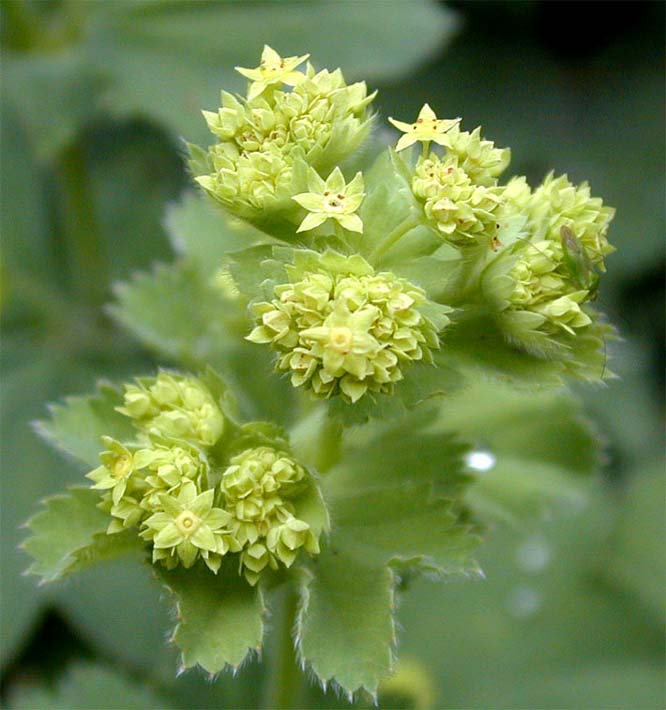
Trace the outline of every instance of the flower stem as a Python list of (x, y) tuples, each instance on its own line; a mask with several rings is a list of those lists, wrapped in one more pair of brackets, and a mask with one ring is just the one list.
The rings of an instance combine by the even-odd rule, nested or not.
[(271, 660), (271, 671), (267, 684), (263, 705), (268, 710), (288, 710), (299, 706), (299, 697), (301, 693), (301, 671), (296, 663), (294, 643), (292, 634), (298, 607), (298, 594), (293, 585), (289, 584), (283, 591), (279, 606), (276, 612), (276, 634), (274, 656)]
[(405, 235), (420, 224), (420, 220), (415, 218), (408, 218), (400, 224), (381, 242), (377, 246), (368, 257), (369, 261), (375, 265), (380, 262), (387, 252)]
[(322, 426), (319, 438), (318, 454), (316, 464), (317, 470), (322, 473), (325, 473), (338, 463), (341, 457), (342, 447), (343, 423), (339, 418), (330, 417), (326, 417)]

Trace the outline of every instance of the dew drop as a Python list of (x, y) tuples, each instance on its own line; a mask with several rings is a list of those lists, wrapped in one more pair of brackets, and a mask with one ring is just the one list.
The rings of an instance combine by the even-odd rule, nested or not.
[(541, 596), (534, 588), (521, 586), (513, 589), (509, 594), (506, 601), (506, 607), (509, 613), (516, 618), (525, 619), (535, 614), (541, 606), (542, 602)]
[(465, 460), (467, 467), (480, 472), (485, 472), (490, 470), (496, 465), (496, 459), (494, 455), (488, 451), (482, 450), (474, 450), (466, 455)]

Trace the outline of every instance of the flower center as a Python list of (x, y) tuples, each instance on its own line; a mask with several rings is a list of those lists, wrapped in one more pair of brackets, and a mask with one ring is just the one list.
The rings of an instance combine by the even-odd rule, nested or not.
[(337, 194), (333, 194), (329, 191), (325, 191), (324, 194), (326, 209), (333, 212), (339, 212), (343, 211), (345, 206), (344, 204), (346, 196), (341, 193)]
[(132, 464), (131, 459), (127, 454), (123, 454), (116, 460), (113, 466), (112, 472), (115, 477), (120, 479), (123, 478), (129, 474), (132, 468)]
[(201, 523), (201, 519), (190, 511), (185, 510), (176, 518), (175, 522), (180, 531), (185, 535), (188, 536), (192, 535), (197, 530)]
[(331, 328), (329, 339), (330, 348), (341, 354), (348, 354), (352, 348), (353, 340), (353, 333), (350, 328), (344, 326)]

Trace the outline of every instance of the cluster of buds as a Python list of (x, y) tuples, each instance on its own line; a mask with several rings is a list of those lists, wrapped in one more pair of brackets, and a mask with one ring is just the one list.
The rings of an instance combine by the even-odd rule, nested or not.
[(599, 279), (599, 272), (604, 270), (603, 258), (614, 250), (607, 240), (606, 234), (615, 210), (603, 205), (602, 199), (591, 197), (588, 184), (575, 187), (566, 176), (554, 177), (551, 173), (537, 189), (531, 192), (524, 181), (507, 186), (511, 191), (507, 204), (527, 217), (526, 229), (529, 241), (523, 245), (518, 244), (517, 257), (509, 274), (515, 285), (509, 299), (512, 309), (529, 311), (542, 317), (541, 330), (552, 333), (561, 329), (571, 334), (592, 322), (583, 305), (595, 297)]
[[(483, 244), (494, 245), (496, 241), (497, 213), (502, 197), (502, 189), (496, 186), (498, 179), (510, 162), (510, 150), (496, 148), (492, 142), (482, 138), (480, 128), (470, 133), (459, 129), (460, 119), (439, 119), (429, 106), (425, 104), (415, 122), (411, 124), (389, 119), (403, 134), (395, 148), (399, 151), (417, 142), (423, 143), (423, 152), (416, 164), (411, 185), (415, 197), (422, 204), (427, 223), (447, 241), (457, 246)], [(443, 148), (443, 156), (429, 149), (432, 142)]]
[[(360, 256), (347, 257), (330, 251), (287, 269), (291, 282), (275, 286), (273, 300), (253, 304), (253, 310), (257, 324), (248, 337), (251, 342), (270, 344), (278, 352), (277, 369), (290, 373), (293, 386), (306, 386), (322, 399), (340, 394), (345, 401), (355, 403), (368, 392), (391, 393), (395, 383), (403, 378), (403, 367), (413, 361), (432, 362), (431, 350), (439, 347), (437, 328), (420, 309), (428, 302), (424, 291), (389, 272), (377, 272)], [(444, 307), (437, 307), (441, 315), (448, 310)], [(442, 315), (441, 327), (449, 321)]]
[[(136, 441), (120, 442), (108, 437), (102, 437), (106, 449), (100, 455), (101, 465), (88, 474), (94, 488), (103, 491), (100, 507), (110, 514), (109, 535), (138, 526), (140, 537), (152, 546), (152, 560), (172, 569), (179, 565), (191, 568), (200, 558), (210, 570), (217, 573), (225, 555), (237, 552), (240, 569), (251, 584), (256, 584), (264, 567), (292, 566), (301, 547), (311, 554), (319, 553), (318, 539), (321, 529), (314, 530), (298, 514), (301, 495), (312, 497), (314, 482), (310, 473), (296, 462), (281, 446), (251, 446), (253, 425), (245, 425), (241, 453), (228, 458), (224, 451), (233, 450), (233, 439), (220, 449), (215, 448), (225, 428), (225, 416), (207, 387), (198, 378), (162, 373), (157, 378), (145, 379), (125, 386), (124, 405), (117, 410), (132, 418), (137, 428)], [(174, 412), (186, 417), (188, 426), (177, 424), (168, 415)], [(237, 428), (229, 423), (232, 439)]]
[(269, 47), (264, 47), (260, 66), (255, 69), (237, 68), (250, 82), (246, 98), (238, 98), (226, 92), (222, 92), (222, 107), (216, 112), (203, 112), (209, 129), (219, 139), (208, 151), (208, 173), (197, 175), (196, 180), (211, 196), (232, 212), (248, 219), (256, 219), (260, 211), (288, 210), (292, 196), (304, 189), (305, 171), (308, 164), (324, 175), (359, 147), (367, 135), (371, 124), (371, 116), (366, 109), (376, 94), (368, 94), (364, 81), (347, 85), (340, 70), (316, 72), (309, 62), (304, 72), (296, 70), (308, 56), (282, 58)]
[(263, 446), (245, 450), (231, 458), (229, 466), (222, 475), (221, 484), (226, 509), (233, 515), (232, 529), (234, 538), (242, 548), (241, 560), (246, 578), (253, 585), (261, 572), (267, 566), (277, 570), (279, 561), (289, 568), (294, 561), (301, 547), (311, 554), (317, 554), (319, 550), (318, 540), (307, 523), (296, 516), (297, 511), (293, 501), (303, 489), (303, 483), (308, 477), (307, 472), (288, 454), (273, 447)]

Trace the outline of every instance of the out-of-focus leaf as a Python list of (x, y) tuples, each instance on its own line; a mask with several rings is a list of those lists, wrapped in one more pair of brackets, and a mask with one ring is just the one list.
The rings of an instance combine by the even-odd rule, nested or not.
[(227, 667), (237, 668), (251, 651), (259, 652), (262, 643), (264, 606), (260, 589), (251, 586), (233, 568), (223, 569), (218, 576), (201, 565), (188, 570), (180, 568), (172, 571), (160, 570), (160, 577), (176, 598), (178, 621), (172, 640), (181, 651), (183, 668), (188, 668), (198, 665), (211, 674), (215, 674)]
[[(550, 520), (537, 533), (497, 527), (478, 554), (487, 579), (480, 582), (434, 586), (426, 580), (415, 580), (401, 604), (398, 619), (405, 630), (401, 637), (401, 654), (416, 654), (438, 678), (446, 697), (443, 708), (532, 707), (608, 707), (601, 695), (574, 680), (586, 668), (609, 665), (615, 668), (643, 665), (651, 657), (659, 664), (663, 656), (663, 630), (600, 576), (608, 556), (608, 536), (618, 511), (613, 498), (598, 488), (583, 512)], [(663, 703), (663, 673), (658, 683), (647, 674), (645, 690), (637, 695), (634, 684), (618, 682), (613, 707), (660, 707)], [(549, 694), (550, 678), (559, 677), (570, 678), (577, 697), (575, 702)], [(637, 700), (648, 697), (653, 701), (641, 703)]]
[(99, 493), (89, 488), (73, 487), (66, 492), (44, 500), (46, 508), (31, 518), (27, 524), (31, 534), (22, 545), (34, 561), (27, 571), (41, 577), (43, 582), (52, 582), (75, 569), (79, 569), (99, 561), (121, 555), (140, 546), (140, 542), (135, 535), (120, 534), (109, 537), (105, 534), (110, 517), (96, 506), (100, 500)]
[[(173, 679), (176, 655), (166, 642), (170, 623), (168, 606), (164, 602), (164, 590), (155, 578), (153, 568), (145, 562), (145, 551), (134, 546), (133, 553), (116, 560), (109, 560), (69, 577), (66, 584), (55, 586), (52, 591), (53, 601), (81, 636), (103, 657), (117, 659), (120, 663), (140, 670), (144, 677), (167, 682)], [(140, 543), (135, 529), (128, 532)]]
[(208, 2), (194, 4), (187, 2), (96, 3), (88, 45), (89, 51), (107, 70), (112, 82), (103, 102), (113, 112), (150, 115), (175, 132), (197, 142), (208, 141), (208, 132), (199, 111), (203, 108), (214, 109), (218, 104), (220, 88), (242, 90), (245, 81), (232, 70), (234, 66), (256, 66), (263, 44), (268, 43), (285, 56), (311, 51), (316, 66), (334, 68), (341, 65), (348, 78), (374, 80), (407, 72), (442, 47), (457, 25), (452, 12), (427, 0), (406, 3), (371, 0), (361, 3), (344, 0), (340, 2), (286, 2), (271, 4)]
[(641, 467), (632, 476), (612, 546), (610, 563), (607, 571), (611, 579), (622, 588), (629, 590), (650, 613), (663, 625), (666, 614), (664, 595), (666, 584), (666, 565), (664, 557), (664, 541), (666, 537), (666, 521), (664, 515), (664, 504), (666, 488), (663, 460)]
[[(54, 267), (48, 239), (46, 216), (42, 201), (43, 189), (38, 172), (34, 164), (26, 133), (19, 120), (16, 110), (4, 100), (0, 104), (0, 120), (2, 127), (0, 134), (0, 160), (5, 167), (0, 173), (0, 188), (3, 198), (0, 202), (0, 217), (3, 235), (3, 276), (8, 282), (3, 285), (3, 307), (16, 296), (24, 299), (33, 295), (24, 291), (33, 284), (26, 277), (31, 276), (47, 282), (53, 278)], [(36, 284), (34, 288), (44, 289), (45, 284)]]
[(437, 426), (456, 432), (474, 447), (466, 460), (476, 480), (468, 490), (467, 501), (483, 519), (497, 519), (518, 524), (543, 519), (558, 509), (580, 509), (585, 502), (589, 485), (584, 482), (584, 477), (596, 471), (601, 461), (601, 447), (597, 433), (584, 416), (579, 402), (571, 395), (564, 392), (546, 390), (529, 393), (484, 381), (450, 398), (441, 406)]
[(49, 160), (73, 140), (81, 127), (93, 118), (105, 83), (102, 67), (93, 64), (78, 45), (59, 51), (36, 53), (3, 52), (3, 91), (7, 99), (17, 110), (30, 138), (33, 150), (39, 160)]
[(171, 266), (158, 266), (149, 274), (136, 274), (132, 281), (116, 286), (117, 304), (111, 307), (111, 312), (115, 319), (136, 336), (140, 341), (168, 359), (191, 366), (206, 363), (217, 364), (224, 361), (226, 352), (234, 346), (242, 333), (229, 332), (234, 320), (243, 319), (243, 313), (234, 302), (226, 300), (214, 290), (193, 267), (185, 263), (177, 263)]
[(300, 655), (324, 685), (333, 682), (350, 694), (362, 688), (372, 694), (376, 693), (378, 684), (391, 670), (396, 639), (393, 616), (394, 606), (394, 580), (392, 571), (385, 566), (375, 564), (370, 560), (359, 560), (331, 546), (312, 561), (313, 577), (303, 585), (297, 632), (297, 648)]
[(84, 397), (71, 397), (65, 400), (64, 404), (55, 404), (50, 407), (51, 419), (38, 422), (37, 431), (50, 443), (90, 467), (99, 466), (99, 454), (102, 449), (101, 436), (109, 436), (120, 441), (134, 440), (136, 434), (130, 419), (115, 411), (115, 407), (120, 406), (123, 401), (121, 391), (112, 386), (101, 382), (97, 394)]
[(11, 695), (9, 707), (13, 710), (89, 710), (93, 707), (97, 710), (153, 710), (158, 707), (166, 709), (171, 706), (167, 704), (150, 688), (129, 680), (118, 673), (102, 666), (78, 665), (69, 669), (67, 673), (58, 683), (54, 690), (28, 684), (19, 686)]
[(181, 202), (169, 207), (165, 222), (173, 246), (177, 253), (186, 257), (196, 265), (201, 273), (211, 277), (221, 265), (229, 252), (241, 250), (272, 239), (243, 221), (226, 216), (221, 208), (213, 204), (211, 200), (195, 193), (191, 192), (185, 195)]

